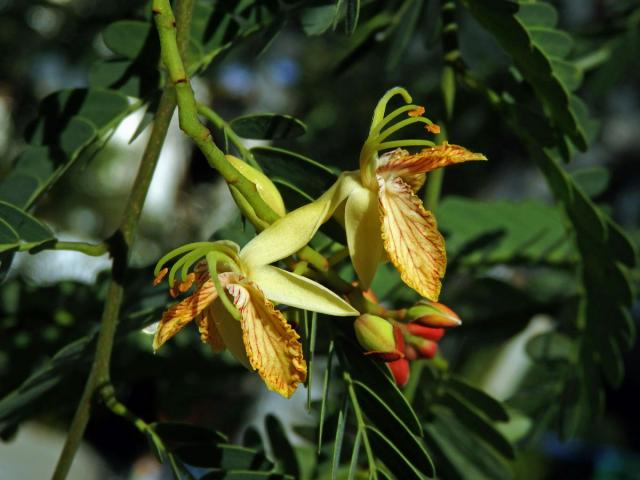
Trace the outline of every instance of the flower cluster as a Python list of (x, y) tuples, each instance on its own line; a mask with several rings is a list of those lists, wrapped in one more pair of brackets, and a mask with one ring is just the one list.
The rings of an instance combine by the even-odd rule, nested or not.
[[(384, 95), (375, 109), (369, 134), (361, 151), (358, 170), (343, 172), (329, 189), (315, 201), (287, 213), (278, 190), (268, 177), (235, 157), (226, 158), (244, 176), (254, 184), (259, 195), (281, 217), (271, 225), (256, 223), (264, 230), (241, 249), (235, 243), (226, 241), (194, 243), (178, 248), (161, 259), (156, 268), (156, 284), (167, 275), (173, 297), (191, 290), (191, 294), (165, 312), (155, 333), (154, 350), (158, 348), (192, 320), (197, 324), (202, 338), (215, 352), (227, 348), (241, 363), (261, 376), (268, 388), (288, 397), (306, 377), (307, 369), (298, 335), (275, 305), (280, 304), (335, 316), (359, 316), (355, 323), (357, 337), (364, 349), (387, 362), (399, 384), (404, 384), (408, 376), (408, 361), (418, 357), (432, 358), (445, 328), (459, 324), (458, 316), (437, 302), (446, 265), (445, 245), (433, 214), (426, 209), (416, 194), (423, 184), (427, 173), (440, 167), (473, 160), (485, 160), (485, 156), (445, 142), (439, 145), (424, 139), (389, 140), (390, 136), (410, 125), (423, 124), (428, 133), (439, 133), (439, 127), (423, 116), (425, 108), (411, 103), (410, 95), (402, 88), (394, 88)], [(369, 287), (380, 263), (389, 260), (399, 272), (403, 282), (426, 300), (409, 309), (410, 323), (401, 323), (373, 315), (365, 309), (361, 312), (327, 287), (307, 277), (270, 265), (292, 256), (308, 244), (321, 226), (333, 216), (344, 225), (349, 256), (355, 272), (361, 297)], [(255, 218), (253, 208), (243, 196), (233, 195), (241, 210), (249, 218)], [(387, 114), (387, 103), (398, 94), (407, 103)], [(423, 147), (411, 154), (408, 147)], [(174, 261), (170, 270), (164, 264)]]
[(409, 379), (410, 367), (409, 362), (420, 358), (433, 359), (438, 351), (438, 343), (444, 335), (445, 329), (460, 326), (461, 322), (458, 316), (450, 309), (441, 303), (422, 300), (407, 311), (407, 323), (371, 314), (364, 314), (358, 317), (354, 323), (356, 338), (365, 351), (365, 355), (372, 355), (387, 363), (392, 374), (399, 386), (404, 386)]

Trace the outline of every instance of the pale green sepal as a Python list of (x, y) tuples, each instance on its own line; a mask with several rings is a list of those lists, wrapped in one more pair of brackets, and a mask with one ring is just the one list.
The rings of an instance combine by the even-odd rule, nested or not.
[(377, 267), (383, 257), (384, 248), (381, 237), (381, 227), (379, 214), (377, 193), (365, 188), (354, 189), (346, 202), (345, 213), (345, 227), (350, 257), (363, 289), (368, 289), (375, 275)]
[(359, 315), (359, 312), (348, 303), (333, 292), (325, 287), (305, 277), (268, 265), (256, 269), (252, 272), (251, 280), (258, 284), (268, 299), (274, 302), (325, 314), (337, 316), (352, 316)]
[(262, 172), (256, 169), (240, 159), (230, 155), (224, 156), (238, 171), (255, 185), (261, 198), (281, 217), (285, 215), (286, 211), (283, 200), (279, 191), (273, 182)]
[(359, 184), (355, 173), (342, 173), (335, 184), (320, 197), (316, 200), (289, 213), (274, 223), (249, 242), (242, 250), (240, 256), (244, 262), (250, 269), (269, 264), (292, 255), (308, 244), (322, 224), (329, 219), (337, 207)]

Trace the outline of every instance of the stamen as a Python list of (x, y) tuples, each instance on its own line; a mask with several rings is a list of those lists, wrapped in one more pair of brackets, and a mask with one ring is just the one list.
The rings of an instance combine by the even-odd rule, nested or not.
[(193, 243), (187, 244), (177, 248), (169, 252), (159, 259), (155, 267), (154, 272), (154, 276), (157, 276), (160, 270), (169, 260), (190, 250), (201, 247), (214, 244), (214, 242), (195, 242)]
[(391, 121), (400, 115), (406, 112), (409, 113), (423, 107), (414, 104), (410, 104), (398, 108), (386, 116), (381, 120), (379, 124), (375, 125), (371, 128), (370, 137), (375, 133), (376, 134), (386, 125)]
[(206, 254), (206, 258), (209, 268), (210, 276), (216, 289), (218, 296), (229, 313), (235, 321), (240, 321), (241, 317), (240, 313), (236, 306), (231, 301), (227, 295), (226, 290), (222, 287), (217, 270), (217, 264), (219, 260), (226, 261), (225, 255), (218, 251), (211, 251)]
[(439, 134), (441, 130), (439, 125), (435, 124), (427, 124), (426, 126), (425, 124), (425, 129), (429, 132), (435, 134)]
[(168, 279), (170, 287), (173, 287), (176, 275), (180, 268), (186, 267), (181, 276), (183, 281), (186, 280), (186, 273), (190, 267), (206, 254), (207, 252), (211, 250), (212, 246), (211, 241), (205, 246), (193, 250), (193, 251), (185, 255), (175, 262), (170, 271)]
[(412, 117), (397, 123), (380, 133), (376, 140), (379, 142), (381, 142), (394, 133), (399, 130), (408, 126), (412, 124), (417, 123), (431, 124), (432, 122), (428, 119), (424, 117)]
[(398, 140), (396, 141), (386, 142), (378, 144), (377, 149), (382, 150), (396, 148), (414, 146), (422, 146), (431, 147), (436, 146), (434, 142), (426, 140)]
[(156, 274), (154, 279), (153, 282), (153, 286), (157, 286), (160, 282), (161, 283), (164, 278), (168, 272), (168, 268), (164, 267)]
[(422, 106), (418, 106), (413, 110), (409, 111), (408, 114), (411, 117), (415, 117), (422, 116), (425, 112), (425, 108)]
[(394, 87), (386, 92), (380, 100), (375, 108), (371, 126), (370, 133), (372, 133), (377, 126), (382, 120), (388, 103), (393, 97), (397, 95), (401, 95), (407, 104), (412, 103), (412, 98), (405, 88), (399, 87)]

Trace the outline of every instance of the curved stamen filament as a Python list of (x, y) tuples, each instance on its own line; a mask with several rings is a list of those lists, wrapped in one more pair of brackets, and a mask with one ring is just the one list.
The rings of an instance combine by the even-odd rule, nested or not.
[(236, 306), (231, 301), (227, 295), (226, 290), (222, 287), (217, 270), (217, 265), (219, 261), (225, 262), (230, 258), (218, 251), (211, 251), (206, 254), (206, 258), (209, 269), (209, 273), (217, 292), (218, 296), (229, 313), (236, 321), (240, 321), (241, 317), (240, 313)]
[(177, 248), (169, 252), (159, 259), (155, 267), (154, 272), (154, 276), (157, 276), (162, 267), (170, 260), (188, 251), (201, 247), (210, 246), (214, 244), (214, 242), (193, 242), (195, 243), (190, 243)]
[(424, 117), (411, 117), (395, 124), (382, 132), (380, 134), (376, 139), (377, 142), (382, 142), (391, 135), (401, 129), (415, 123), (423, 123), (427, 125), (431, 125), (434, 123), (432, 121)]
[(182, 281), (186, 281), (186, 273), (188, 270), (196, 261), (205, 256), (206, 253), (211, 250), (212, 247), (210, 243), (209, 245), (194, 249), (193, 251), (185, 255), (175, 262), (169, 272), (168, 281), (171, 288), (175, 282), (175, 277), (180, 269), (183, 268)]
[(398, 116), (406, 112), (410, 112), (420, 107), (420, 106), (414, 104), (410, 104), (398, 108), (391, 113), (386, 116), (381, 120), (379, 124), (372, 126), (371, 130), (371, 134), (377, 134), (387, 124)]
[(388, 103), (393, 97), (397, 95), (401, 95), (405, 101), (405, 103), (409, 104), (412, 102), (412, 98), (405, 88), (399, 87), (394, 87), (386, 92), (380, 100), (375, 108), (370, 130), (370, 134), (373, 132), (375, 127), (383, 120), (386, 109)]
[(422, 146), (431, 147), (436, 146), (434, 142), (426, 140), (398, 140), (396, 141), (384, 142), (377, 145), (377, 150), (383, 150), (387, 149), (404, 147), (415, 146)]

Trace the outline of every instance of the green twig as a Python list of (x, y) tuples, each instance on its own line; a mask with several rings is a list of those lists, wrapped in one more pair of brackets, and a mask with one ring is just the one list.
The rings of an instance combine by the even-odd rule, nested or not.
[(208, 120), (219, 129), (224, 131), (225, 134), (241, 154), (242, 158), (256, 168), (260, 168), (252, 153), (244, 144), (242, 140), (225, 120), (221, 117), (212, 109), (199, 103), (197, 106), (198, 113)]
[[(69, 429), (69, 433), (52, 477), (53, 480), (64, 480), (67, 475), (83, 436), (90, 417), (92, 401), (98, 386), (110, 383), (110, 361), (123, 295), (123, 279), (130, 250), (133, 243), (139, 219), (153, 173), (157, 163), (176, 104), (176, 96), (173, 88), (169, 87), (163, 90), (149, 140), (145, 149), (137, 175), (124, 211), (119, 231), (114, 237), (114, 244), (118, 244), (113, 253), (112, 277), (109, 284), (97, 342), (95, 357), (83, 392)], [(178, 5), (178, 36), (181, 40), (179, 49), (185, 51), (193, 4), (193, 0), (181, 0)]]
[[(198, 117), (198, 107), (190, 81), (177, 47), (175, 20), (169, 0), (153, 0), (152, 9), (159, 36), (161, 49), (161, 58), (168, 71), (170, 80), (175, 87), (178, 107), (180, 128), (191, 138), (201, 151), (212, 168), (218, 171), (230, 187), (234, 187), (252, 207), (258, 218), (267, 224), (271, 224), (281, 217), (262, 199), (255, 184), (241, 174), (231, 163), (226, 160), (224, 153), (213, 141), (210, 131), (201, 123)], [(306, 245), (298, 254), (302, 258), (321, 271), (325, 271), (329, 268), (328, 261), (320, 254)], [(260, 229), (262, 225), (258, 224), (256, 228)]]
[(376, 458), (371, 447), (366, 429), (366, 424), (356, 394), (351, 376), (347, 371), (343, 371), (343, 376), (350, 400), (356, 419), (357, 430), (361, 435), (362, 442), (364, 446), (369, 465), (370, 476), (369, 478), (377, 479)]
[(49, 248), (53, 250), (64, 250), (80, 252), (90, 256), (101, 256), (108, 252), (109, 248), (106, 242), (95, 244), (84, 242), (77, 242), (57, 241)]

